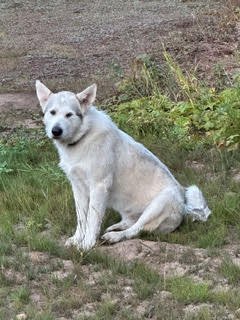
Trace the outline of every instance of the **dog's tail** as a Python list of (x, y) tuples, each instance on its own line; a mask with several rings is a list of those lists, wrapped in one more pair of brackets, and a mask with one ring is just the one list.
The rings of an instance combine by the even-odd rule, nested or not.
[(201, 191), (197, 186), (193, 185), (191, 186), (186, 188), (185, 191), (185, 214), (188, 215), (192, 216), (193, 220), (195, 220), (206, 221), (211, 213), (211, 211), (208, 207), (205, 199)]

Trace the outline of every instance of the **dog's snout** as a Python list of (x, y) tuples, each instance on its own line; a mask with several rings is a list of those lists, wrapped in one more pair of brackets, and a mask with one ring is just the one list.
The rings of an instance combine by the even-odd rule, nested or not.
[(62, 135), (63, 131), (61, 127), (57, 126), (55, 126), (54, 128), (53, 126), (52, 133), (54, 137), (60, 137)]

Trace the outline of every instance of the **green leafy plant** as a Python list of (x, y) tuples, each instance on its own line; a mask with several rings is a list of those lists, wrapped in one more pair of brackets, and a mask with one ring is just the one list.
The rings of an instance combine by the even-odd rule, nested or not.
[[(135, 70), (132, 76), (128, 78), (122, 83), (121, 92), (127, 97), (139, 97), (129, 102), (121, 103), (114, 108), (110, 108), (111, 115), (120, 127), (134, 135), (140, 136), (153, 135), (157, 137), (164, 137), (181, 140), (184, 137), (188, 139), (204, 140), (219, 147), (225, 147), (229, 150), (238, 149), (240, 141), (240, 82), (239, 77), (236, 77), (232, 87), (226, 88), (218, 92), (215, 88), (204, 86), (195, 76), (183, 71), (180, 67), (165, 50), (163, 54), (165, 59), (164, 72), (147, 56), (137, 60)], [(168, 74), (170, 86), (166, 87), (167, 79), (166, 74)]]

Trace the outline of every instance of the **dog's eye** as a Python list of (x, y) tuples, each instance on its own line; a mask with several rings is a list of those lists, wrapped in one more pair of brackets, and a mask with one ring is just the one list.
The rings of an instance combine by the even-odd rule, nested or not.
[(80, 112), (77, 112), (76, 114), (82, 121), (83, 116)]
[(66, 114), (67, 119), (68, 118), (72, 116), (74, 114), (70, 112)]
[(51, 110), (50, 112), (53, 116), (54, 114), (55, 116), (56, 112), (55, 110)]

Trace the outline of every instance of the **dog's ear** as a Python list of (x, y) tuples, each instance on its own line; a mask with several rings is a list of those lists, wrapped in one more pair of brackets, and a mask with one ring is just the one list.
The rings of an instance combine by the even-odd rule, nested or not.
[(95, 84), (93, 84), (86, 89), (80, 93), (79, 93), (76, 95), (80, 103), (80, 106), (84, 114), (87, 110), (89, 106), (90, 107), (93, 103), (95, 101), (97, 89), (97, 85)]
[(36, 84), (36, 91), (39, 102), (42, 108), (43, 112), (45, 111), (45, 107), (48, 99), (50, 95), (52, 92), (42, 83), (38, 80), (37, 79), (35, 86)]

